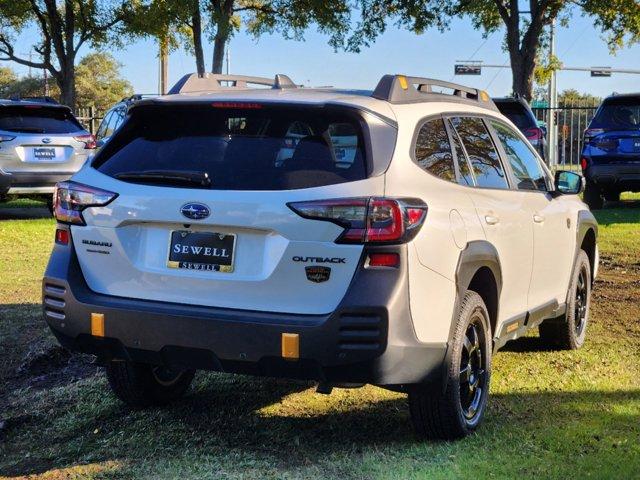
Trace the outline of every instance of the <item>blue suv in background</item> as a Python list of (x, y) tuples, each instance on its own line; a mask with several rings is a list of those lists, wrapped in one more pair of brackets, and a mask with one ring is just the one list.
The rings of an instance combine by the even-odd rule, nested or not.
[(585, 132), (584, 145), (581, 158), (581, 165), (586, 182), (584, 199), (591, 209), (602, 208), (604, 200), (618, 201), (621, 193), (627, 191), (636, 192), (640, 191), (640, 93), (635, 94), (613, 95), (605, 99)]

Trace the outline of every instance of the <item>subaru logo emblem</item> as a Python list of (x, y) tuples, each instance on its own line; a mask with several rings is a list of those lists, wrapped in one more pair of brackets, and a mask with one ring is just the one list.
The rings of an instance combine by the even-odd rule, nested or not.
[(182, 215), (189, 219), (196, 220), (201, 220), (207, 218), (210, 214), (209, 208), (205, 205), (198, 203), (187, 203), (181, 207), (181, 211)]
[(42, 141), (43, 144), (47, 144), (51, 143), (51, 139), (49, 138), (43, 138)]

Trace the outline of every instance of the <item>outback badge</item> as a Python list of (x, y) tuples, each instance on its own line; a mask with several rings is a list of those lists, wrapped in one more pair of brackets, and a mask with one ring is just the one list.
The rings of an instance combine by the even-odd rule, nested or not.
[(315, 283), (320, 283), (328, 281), (330, 277), (331, 269), (330, 267), (316, 266), (306, 266), (305, 269), (306, 275), (308, 280)]

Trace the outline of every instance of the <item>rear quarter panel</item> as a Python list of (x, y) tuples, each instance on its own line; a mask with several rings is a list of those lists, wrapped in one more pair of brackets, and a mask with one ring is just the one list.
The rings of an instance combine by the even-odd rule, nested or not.
[[(438, 342), (447, 341), (454, 310), (456, 295), (455, 277), (460, 254), (470, 241), (485, 239), (475, 208), (468, 194), (468, 188), (439, 179), (420, 168), (413, 160), (413, 143), (415, 132), (425, 118), (438, 114), (446, 108), (456, 112), (470, 107), (458, 105), (426, 104), (396, 106), (396, 115), (399, 120), (398, 140), (393, 160), (386, 174), (386, 195), (394, 197), (418, 197), (428, 204), (427, 218), (420, 232), (409, 247), (410, 302), (415, 331), (419, 340), (423, 342)], [(481, 114), (487, 111), (478, 109)]]

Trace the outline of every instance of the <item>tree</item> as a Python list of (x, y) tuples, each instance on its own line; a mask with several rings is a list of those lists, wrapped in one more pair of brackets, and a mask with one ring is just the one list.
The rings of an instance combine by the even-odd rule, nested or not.
[(574, 89), (568, 89), (561, 92), (558, 96), (558, 105), (561, 107), (597, 107), (602, 102), (602, 98), (588, 93), (582, 93)]
[(174, 48), (182, 41), (195, 54), (197, 73), (202, 76), (205, 72), (205, 66), (203, 42), (209, 39), (213, 44), (213, 53), (211, 67), (213, 73), (222, 73), (226, 46), (233, 35), (243, 27), (252, 35), (256, 37), (264, 33), (280, 32), (288, 39), (301, 39), (304, 32), (310, 25), (315, 23), (321, 32), (330, 34), (332, 44), (344, 43), (344, 35), (348, 32), (350, 20), (350, 6), (347, 0), (328, 2), (316, 0), (151, 0), (140, 7), (143, 14), (135, 15), (128, 26), (134, 34), (145, 34), (160, 38), (168, 37), (170, 46)]
[[(76, 97), (75, 87), (76, 73), (76, 58), (81, 47), (88, 44), (94, 47), (102, 45), (119, 34), (116, 28), (123, 21), (130, 9), (130, 2), (121, 0), (0, 0), (0, 14), (3, 18), (0, 27), (0, 60), (8, 60), (33, 68), (48, 69), (60, 90), (61, 102), (75, 109)], [(16, 51), (17, 36), (24, 30), (32, 27), (38, 28), (42, 40), (32, 47), (40, 56), (42, 60), (29, 60)], [(24, 45), (19, 45), (19, 49), (24, 50)]]
[[(120, 65), (110, 54), (102, 52), (95, 52), (87, 55), (81, 59), (76, 69), (76, 80), (77, 104), (83, 107), (94, 107), (99, 111), (104, 111), (123, 98), (133, 94), (133, 89), (130, 83), (121, 77), (119, 71)], [(44, 95), (44, 81), (42, 77), (33, 77), (27, 76), (19, 78), (11, 68), (4, 67), (0, 69), (0, 97), (6, 98), (17, 97), (31, 97)], [(60, 99), (60, 89), (55, 85), (50, 88), (50, 95), (55, 99)]]
[(327, 1), (308, 0), (203, 0), (210, 17), (210, 32), (212, 33), (214, 46), (211, 72), (222, 73), (225, 48), (232, 35), (244, 25), (249, 33), (256, 37), (265, 33), (279, 32), (287, 39), (302, 40), (304, 31), (312, 24), (316, 24), (320, 32), (330, 35), (330, 44), (341, 43), (350, 26), (351, 3), (346, 0)]
[(76, 78), (77, 100), (78, 105), (85, 107), (93, 106), (99, 111), (104, 111), (122, 99), (133, 94), (133, 88), (131, 84), (120, 76), (119, 70), (121, 66), (112, 55), (102, 52), (87, 54), (79, 63), (76, 69)]
[(532, 99), (534, 74), (541, 47), (545, 43), (544, 29), (558, 19), (565, 25), (569, 24), (573, 15), (580, 14), (590, 17), (598, 29), (607, 36), (608, 45), (613, 49), (640, 41), (640, 2), (636, 0), (529, 0), (524, 10), (518, 0), (360, 0), (359, 4), (362, 15), (354, 33), (343, 47), (349, 50), (356, 51), (367, 45), (386, 29), (387, 19), (394, 19), (397, 24), (407, 27), (419, 33), (432, 26), (443, 30), (449, 27), (451, 18), (463, 16), (470, 17), (474, 26), (484, 31), (486, 35), (505, 28), (505, 47), (509, 54), (513, 76), (513, 93), (521, 95), (528, 100)]

